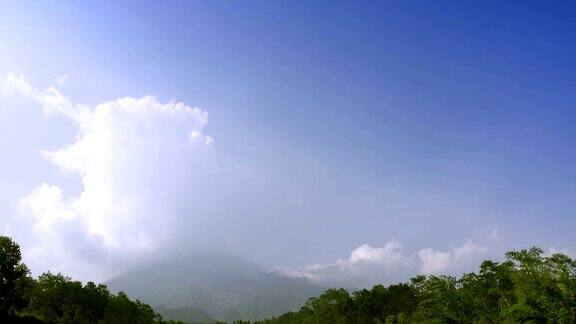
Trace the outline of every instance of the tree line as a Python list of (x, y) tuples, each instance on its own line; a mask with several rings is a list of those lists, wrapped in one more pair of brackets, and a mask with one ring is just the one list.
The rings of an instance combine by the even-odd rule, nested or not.
[[(458, 278), (444, 275), (416, 276), (408, 282), (386, 286), (380, 285), (351, 292), (343, 288), (332, 288), (317, 297), (310, 298), (299, 310), (255, 323), (266, 324), (312, 324), (347, 323), (356, 324), (453, 323), (576, 323), (576, 261), (564, 254), (545, 255), (543, 249), (535, 248), (508, 252), (504, 262), (484, 261), (477, 272), (465, 274)], [(34, 279), (22, 260), (19, 246), (7, 236), (0, 236), (0, 322), (73, 323), (167, 323), (150, 306), (137, 300), (133, 301), (125, 293), (112, 294), (105, 285), (89, 282), (85, 284), (60, 274), (45, 273)], [(240, 324), (250, 322), (235, 321)]]
[(137, 300), (133, 301), (123, 292), (112, 294), (104, 284), (97, 284), (90, 282), (83, 284), (61, 274), (44, 273), (37, 278), (32, 277), (28, 268), (22, 261), (20, 246), (7, 236), (0, 236), (0, 323), (145, 323), (168, 323), (148, 305)]
[[(329, 289), (319, 296), (310, 299), (297, 312), (289, 312), (273, 319), (257, 322), (266, 324), (327, 323), (396, 323), (400, 324), (407, 323), (576, 323), (576, 261), (561, 253), (545, 256), (543, 249), (535, 248), (507, 252), (505, 262), (484, 261), (477, 272), (465, 274), (459, 278), (444, 275), (416, 276), (408, 282), (387, 286), (377, 285), (369, 289), (358, 290), (351, 293), (345, 289)], [(237, 324), (247, 323), (239, 321)]]

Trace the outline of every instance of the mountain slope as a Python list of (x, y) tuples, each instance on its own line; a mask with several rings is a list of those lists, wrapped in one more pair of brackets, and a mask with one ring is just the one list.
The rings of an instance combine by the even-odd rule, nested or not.
[(191, 307), (185, 307), (171, 308), (163, 306), (158, 306), (154, 309), (163, 316), (164, 320), (172, 320), (195, 324), (196, 323), (201, 323), (205, 324), (216, 323), (217, 321), (208, 314), (202, 309), (190, 306)]
[(153, 305), (159, 305), (173, 308), (192, 307), (202, 309), (216, 319), (227, 320), (237, 319), (255, 320), (280, 314), (298, 308), (310, 297), (322, 292), (322, 287), (317, 287), (302, 279), (291, 278), (263, 271), (259, 266), (232, 255), (215, 252), (210, 252), (170, 258), (162, 262), (140, 269), (126, 273), (110, 280), (107, 284), (113, 291), (123, 290), (131, 296)]

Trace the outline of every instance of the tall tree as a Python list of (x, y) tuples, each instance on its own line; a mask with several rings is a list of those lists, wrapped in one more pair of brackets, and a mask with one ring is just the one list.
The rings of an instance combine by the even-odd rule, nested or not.
[(18, 310), (23, 308), (27, 305), (28, 299), (29, 288), (33, 285), (33, 281), (29, 274), (29, 270), (23, 262), (19, 245), (10, 238), (5, 236), (0, 236), (0, 316), (5, 317), (12, 315)]

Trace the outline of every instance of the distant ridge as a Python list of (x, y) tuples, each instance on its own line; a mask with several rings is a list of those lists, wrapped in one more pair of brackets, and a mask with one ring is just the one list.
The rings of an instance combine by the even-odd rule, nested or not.
[(125, 273), (108, 281), (107, 285), (114, 291), (124, 290), (128, 295), (153, 305), (161, 313), (167, 312), (166, 317), (187, 314), (188, 319), (172, 318), (191, 323), (195, 321), (206, 321), (206, 315), (218, 320), (256, 320), (267, 318), (297, 309), (309, 298), (323, 292), (323, 287), (316, 286), (304, 279), (288, 277), (273, 273), (263, 271), (260, 266), (233, 255), (220, 252), (204, 252), (170, 258), (158, 263)]
[(182, 321), (183, 322), (193, 324), (208, 324), (215, 323), (218, 321), (212, 317), (202, 309), (191, 306), (187, 307), (170, 308), (163, 306), (158, 306), (154, 309), (163, 316), (163, 319), (168, 320)]

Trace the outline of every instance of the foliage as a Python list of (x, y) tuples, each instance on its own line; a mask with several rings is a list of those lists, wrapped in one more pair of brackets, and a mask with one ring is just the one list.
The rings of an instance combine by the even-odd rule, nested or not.
[(329, 289), (321, 295), (311, 299), (297, 312), (290, 312), (263, 322), (273, 324), (312, 323), (316, 324), (327, 323), (388, 323), (392, 324), (411, 323), (576, 323), (576, 261), (563, 254), (556, 254), (546, 257), (538, 247), (525, 250), (507, 252), (505, 262), (484, 261), (477, 273), (465, 274), (459, 278), (441, 275), (425, 276), (417, 276), (408, 283), (387, 286), (377, 285), (372, 288), (355, 291), (350, 295), (345, 289)]
[(105, 285), (89, 282), (84, 285), (79, 281), (75, 281), (61, 274), (44, 273), (34, 280), (29, 274), (28, 268), (21, 261), (20, 247), (8, 237), (0, 236), (0, 312), (0, 322), (51, 323), (163, 323), (162, 317), (158, 314), (148, 305), (137, 300), (132, 302), (125, 293), (112, 294)]
[[(358, 290), (351, 293), (343, 288), (326, 290), (321, 296), (311, 298), (296, 312), (288, 312), (278, 317), (258, 322), (273, 324), (292, 324), (355, 323), (359, 324), (450, 323), (576, 323), (576, 261), (563, 254), (546, 255), (538, 247), (524, 250), (507, 252), (505, 262), (483, 261), (477, 273), (465, 274), (459, 278), (443, 275), (417, 276), (408, 282), (389, 286), (377, 285), (369, 289)], [(28, 268), (23, 264), (19, 246), (8, 237), (0, 236), (0, 322), (53, 323), (163, 323), (162, 317), (149, 306), (137, 300), (133, 301), (123, 292), (112, 294), (105, 285), (89, 282), (85, 284), (60, 274), (45, 273), (34, 279), (30, 276)], [(250, 322), (236, 321), (240, 324)]]
[(22, 263), (20, 248), (17, 244), (8, 237), (0, 236), (0, 316), (5, 317), (13, 314), (17, 311), (25, 307), (28, 301), (28, 293), (33, 284), (33, 280), (29, 275), (29, 271), (25, 264)]

